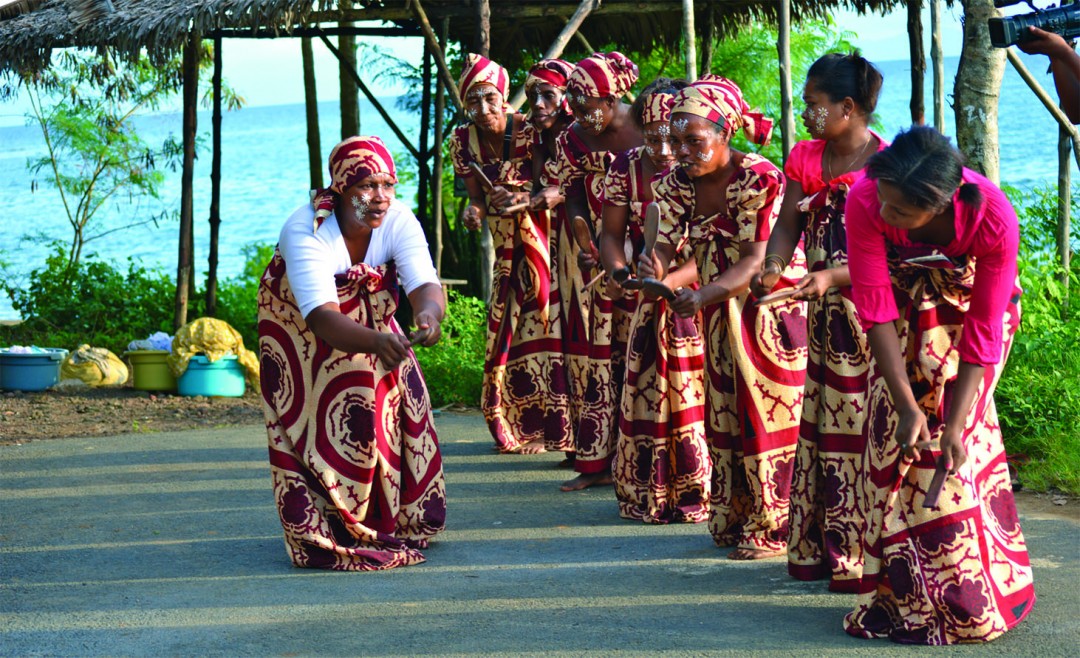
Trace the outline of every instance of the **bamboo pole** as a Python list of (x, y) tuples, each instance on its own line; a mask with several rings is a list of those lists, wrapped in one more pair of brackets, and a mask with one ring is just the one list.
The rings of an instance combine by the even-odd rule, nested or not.
[(1049, 95), (1039, 84), (1016, 54), (1014, 48), (1010, 47), (1006, 49), (1007, 60), (1011, 63), (1021, 77), (1058, 123), (1059, 127), (1067, 132), (1071, 138), (1072, 148), (1076, 162), (1080, 167), (1080, 132), (1069, 120), (1057, 104), (1053, 101)]
[(419, 169), (418, 200), (418, 216), (426, 234), (431, 230), (428, 208), (429, 186), (431, 181), (431, 174), (428, 162), (430, 157), (429, 144), (430, 123), (432, 106), (431, 81), (431, 55), (429, 47), (425, 40), (421, 66), (422, 82), (421, 115), (419, 143), (419, 151), (422, 157), (418, 163)]
[(793, 112), (790, 43), (791, 22), (790, 17), (790, 0), (780, 0), (780, 5), (778, 19), (778, 39), (777, 43), (781, 94), (781, 129), (783, 158), (785, 162), (794, 145), (795, 127)]
[[(587, 17), (599, 4), (599, 0), (583, 0), (544, 54), (543, 59), (559, 58), (572, 37), (578, 34), (579, 28)], [(510, 105), (516, 110), (520, 107), (525, 98), (525, 89), (521, 86), (510, 100)]]
[(932, 102), (933, 106), (934, 126), (941, 133), (945, 134), (944, 101), (944, 72), (941, 27), (941, 0), (930, 0), (931, 12), (931, 58), (933, 73), (933, 97)]
[(692, 81), (697, 80), (696, 34), (694, 24), (694, 4), (693, 0), (683, 0), (682, 13), (682, 34), (684, 41), (686, 65), (685, 66), (687, 80)]
[(310, 188), (314, 190), (323, 188), (323, 165), (321, 157), (321, 140), (319, 127), (316, 80), (311, 37), (302, 37), (301, 42), (305, 98), (306, 132), (308, 151)]
[[(442, 147), (444, 139), (444, 127), (446, 103), (446, 91), (445, 86), (441, 78), (436, 78), (434, 141), (433, 177), (432, 181), (433, 185), (432, 194), (434, 210), (433, 215), (435, 230), (434, 264), (438, 275), (442, 278), (443, 227), (444, 219), (442, 187), (443, 169), (443, 156)], [(439, 48), (440, 54), (448, 38), (449, 18), (443, 20), (441, 28), (441, 43)]]
[(210, 317), (216, 317), (217, 295), (218, 246), (221, 221), (220, 210), (221, 176), (222, 70), (223, 65), (222, 40), (219, 36), (214, 41), (214, 66), (212, 82), (213, 92), (212, 127), (211, 197), (209, 220), (210, 235), (209, 242), (208, 269), (205, 295), (206, 315)]
[(407, 0), (406, 8), (411, 7), (415, 19), (419, 24), (429, 45), (431, 46), (437, 67), (445, 85), (449, 99), (455, 106), (459, 112), (464, 109), (461, 97), (454, 78), (447, 65), (445, 57), (439, 47), (438, 40), (435, 35), (419, 0)]
[(921, 125), (925, 123), (924, 81), (926, 64), (924, 54), (921, 15), (922, 0), (907, 0), (907, 29), (908, 33), (911, 73), (911, 84), (910, 111), (912, 125)]
[(187, 311), (192, 273), (193, 213), (193, 182), (197, 117), (198, 72), (200, 40), (196, 32), (191, 31), (184, 45), (182, 68), (183, 87), (182, 92), (183, 103), (182, 128), (183, 150), (177, 272), (174, 314), (174, 331), (187, 324)]
[[(419, 163), (421, 155), (399, 128), (391, 117), (360, 77), (355, 68), (348, 68), (341, 68), (354, 80), (357, 86), (391, 129), (395, 135)], [(323, 43), (338, 59), (339, 63), (343, 63), (340, 51), (335, 47), (326, 36), (319, 36)]]
[[(347, 33), (343, 33), (338, 36), (339, 86), (339, 102), (341, 125), (341, 140), (360, 134), (360, 110), (358, 96), (358, 85), (349, 72), (355, 70), (357, 65), (356, 50), (356, 39), (354, 35)], [(343, 0), (342, 5), (350, 9), (353, 4), (352, 0)], [(342, 27), (352, 27), (351, 23), (343, 23)]]

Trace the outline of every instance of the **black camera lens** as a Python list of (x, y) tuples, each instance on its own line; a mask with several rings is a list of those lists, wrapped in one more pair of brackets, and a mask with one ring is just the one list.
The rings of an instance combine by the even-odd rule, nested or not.
[(988, 27), (991, 44), (996, 47), (1003, 48), (1023, 41), (1026, 37), (1028, 27), (1034, 27), (1057, 34), (1068, 40), (1080, 36), (1080, 2), (1075, 2), (1065, 6), (1008, 17), (988, 19)]

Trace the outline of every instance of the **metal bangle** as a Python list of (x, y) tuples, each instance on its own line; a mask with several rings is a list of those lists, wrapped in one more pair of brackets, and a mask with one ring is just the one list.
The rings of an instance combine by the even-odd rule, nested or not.
[(763, 262), (763, 268), (771, 262), (775, 262), (778, 266), (781, 273), (786, 269), (788, 262), (787, 260), (778, 254), (772, 253), (767, 254)]

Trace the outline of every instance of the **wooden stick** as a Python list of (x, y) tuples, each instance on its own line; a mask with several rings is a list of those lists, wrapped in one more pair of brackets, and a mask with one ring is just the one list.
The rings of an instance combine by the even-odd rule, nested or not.
[(517, 213), (528, 209), (530, 205), (527, 201), (522, 203), (514, 204), (503, 208), (501, 212), (505, 214)]
[(602, 269), (597, 275), (583, 286), (582, 292), (585, 292), (604, 276), (605, 273)]
[[(410, 6), (419, 24), (430, 47), (449, 97), (457, 108), (459, 112), (464, 110), (463, 103), (454, 78), (449, 69), (438, 41), (419, 0), (411, 0), (406, 3), (407, 8)], [(366, 16), (359, 20), (370, 20)]]
[[(585, 19), (593, 9), (599, 6), (599, 0), (582, 0), (576, 11), (567, 22), (563, 29), (544, 54), (543, 58), (548, 59), (560, 57), (569, 41), (575, 34)], [(520, 87), (514, 94), (509, 103), (512, 108), (517, 110), (525, 99), (525, 87)]]
[(1080, 167), (1080, 133), (1059, 107), (1042, 88), (1017, 55), (1013, 47), (1008, 47), (1006, 51), (1007, 58), (1021, 77), (1058, 123), (1072, 138), (1074, 155)]
[(486, 175), (480, 165), (475, 162), (470, 162), (470, 166), (478, 177), (485, 190), (490, 192), (493, 189), (494, 185)]

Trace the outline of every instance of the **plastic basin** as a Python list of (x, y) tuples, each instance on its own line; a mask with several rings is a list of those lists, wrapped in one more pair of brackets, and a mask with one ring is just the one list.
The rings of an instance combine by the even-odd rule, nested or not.
[(196, 355), (189, 361), (187, 369), (177, 381), (177, 390), (180, 395), (190, 396), (242, 397), (245, 391), (244, 372), (235, 355), (228, 355), (211, 364), (204, 355)]
[(140, 390), (155, 391), (174, 391), (177, 387), (177, 381), (168, 366), (167, 359), (170, 353), (165, 350), (132, 350), (124, 353), (131, 365), (133, 388)]
[(61, 365), (69, 350), (58, 348), (45, 348), (45, 353), (12, 353), (6, 348), (0, 350), (0, 390), (42, 391), (58, 384)]

